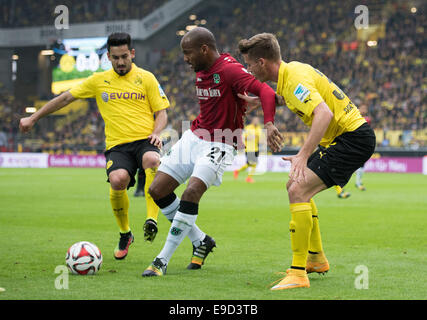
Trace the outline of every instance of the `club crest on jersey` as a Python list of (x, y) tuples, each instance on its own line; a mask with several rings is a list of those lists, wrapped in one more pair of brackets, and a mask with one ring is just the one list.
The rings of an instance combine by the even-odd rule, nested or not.
[(141, 85), (142, 83), (142, 79), (139, 77), (137, 77), (134, 82), (135, 85)]
[(219, 84), (220, 82), (220, 75), (216, 73), (214, 74), (213, 75), (213, 80), (215, 84)]
[(108, 170), (112, 165), (113, 164), (113, 160), (109, 160), (106, 165), (106, 169)]
[(101, 97), (104, 102), (108, 102), (109, 98), (109, 96), (107, 92), (102, 92)]
[(306, 98), (307, 98), (310, 93), (310, 91), (300, 83), (301, 84), (298, 84), (294, 92), (293, 92), (296, 97), (299, 101), (304, 102)]

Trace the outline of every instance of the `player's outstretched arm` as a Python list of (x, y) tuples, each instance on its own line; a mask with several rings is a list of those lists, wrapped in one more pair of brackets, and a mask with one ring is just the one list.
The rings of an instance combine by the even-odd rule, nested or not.
[[(284, 140), (279, 131), (274, 124), (274, 119), (276, 107), (276, 95), (273, 89), (269, 86), (256, 80), (254, 76), (247, 72), (244, 68), (236, 67), (237, 63), (234, 68), (230, 68), (229, 80), (234, 90), (238, 93), (238, 97), (244, 100), (248, 103), (250, 111), (260, 105), (262, 107), (264, 116), (264, 124), (267, 131), (267, 142), (270, 148), (275, 152), (280, 151), (282, 145)], [(247, 92), (252, 93), (256, 97), (251, 97), (245, 94), (240, 94)]]
[[(261, 101), (259, 97), (255, 96), (248, 96), (247, 94), (243, 94), (237, 93), (238, 97), (246, 101), (249, 108), (248, 107), (247, 113), (249, 113), (258, 108), (261, 107)], [(286, 105), (285, 101), (283, 97), (277, 94), (276, 93), (275, 98), (276, 106), (284, 106)]]
[(160, 138), (160, 134), (162, 130), (166, 127), (167, 123), (167, 114), (166, 109), (164, 109), (159, 111), (155, 112), (155, 121), (154, 128), (152, 133), (148, 138), (150, 142), (150, 143), (154, 145), (160, 149), (162, 145), (161, 139)]
[(333, 114), (325, 102), (321, 102), (313, 111), (314, 116), (311, 127), (306, 140), (299, 152), (303, 156), (308, 159), (311, 154), (312, 154), (319, 144), (325, 133), (333, 117)]
[(237, 96), (245, 101), (246, 101), (248, 107), (246, 111), (247, 113), (251, 113), (254, 110), (260, 107), (261, 107), (261, 101), (259, 97), (255, 96), (249, 96), (245, 93), (246, 94), (242, 94), (238, 93)]
[(25, 117), (20, 119), (19, 127), (22, 132), (26, 132), (30, 131), (37, 121), (43, 117), (58, 110), (59, 110), (75, 100), (77, 100), (67, 91), (51, 100), (47, 103), (40, 109), (29, 117)]
[[(270, 122), (265, 123), (265, 128), (267, 131), (267, 142), (269, 146), (274, 152), (279, 152), (282, 147), (284, 140), (283, 136), (281, 135), (279, 131), (275, 126), (272, 121), (268, 121)], [(238, 93), (238, 97), (246, 101), (249, 107), (246, 113), (248, 113), (261, 106), (261, 98), (257, 96), (248, 96), (247, 94), (241, 95), (243, 94)], [(276, 96), (276, 104), (278, 100), (277, 93)]]
[(305, 180), (304, 170), (307, 165), (307, 161), (310, 156), (314, 151), (317, 146), (318, 146), (328, 127), (330, 122), (333, 118), (333, 114), (325, 102), (321, 102), (313, 111), (314, 116), (313, 118), (312, 125), (305, 142), (300, 150), (297, 155), (293, 156), (282, 157), (283, 160), (291, 162), (291, 169), (289, 175), (290, 178), (298, 182)]

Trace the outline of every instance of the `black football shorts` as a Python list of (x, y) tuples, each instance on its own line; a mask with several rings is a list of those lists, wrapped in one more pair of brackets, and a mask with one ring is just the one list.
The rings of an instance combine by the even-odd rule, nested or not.
[(128, 143), (115, 146), (109, 150), (105, 151), (106, 164), (107, 182), (109, 182), (108, 175), (113, 171), (119, 169), (123, 169), (127, 170), (131, 179), (128, 188), (134, 186), (136, 181), (135, 179), (135, 175), (138, 169), (138, 168), (143, 169), (142, 164), (142, 159), (145, 152), (150, 151), (160, 152), (157, 147), (150, 143), (148, 139), (144, 139)]
[(365, 123), (355, 130), (351, 132), (347, 132), (335, 138), (331, 144), (326, 148), (321, 146), (312, 154), (308, 160), (307, 165), (325, 184), (328, 188), (335, 185), (343, 187), (347, 184), (353, 174), (358, 168), (362, 167), (365, 163), (372, 155), (375, 149), (376, 141), (375, 133), (369, 125)]

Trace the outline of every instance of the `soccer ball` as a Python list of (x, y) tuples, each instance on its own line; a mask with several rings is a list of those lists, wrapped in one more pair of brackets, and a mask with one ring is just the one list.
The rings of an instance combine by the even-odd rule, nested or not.
[(66, 254), (66, 264), (68, 268), (72, 274), (87, 275), (92, 275), (96, 273), (100, 268), (103, 260), (102, 255), (100, 251), (97, 246), (92, 243), (86, 241), (82, 241), (74, 244), (69, 248)]

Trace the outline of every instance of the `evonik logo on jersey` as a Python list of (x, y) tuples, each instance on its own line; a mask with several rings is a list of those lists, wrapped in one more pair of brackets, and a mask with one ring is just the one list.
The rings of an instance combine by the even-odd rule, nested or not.
[(141, 100), (145, 100), (145, 95), (141, 94), (143, 93), (131, 92), (114, 92), (112, 93), (102, 92), (101, 97), (104, 102), (108, 102), (110, 100), (123, 99), (125, 100), (130, 99)]

